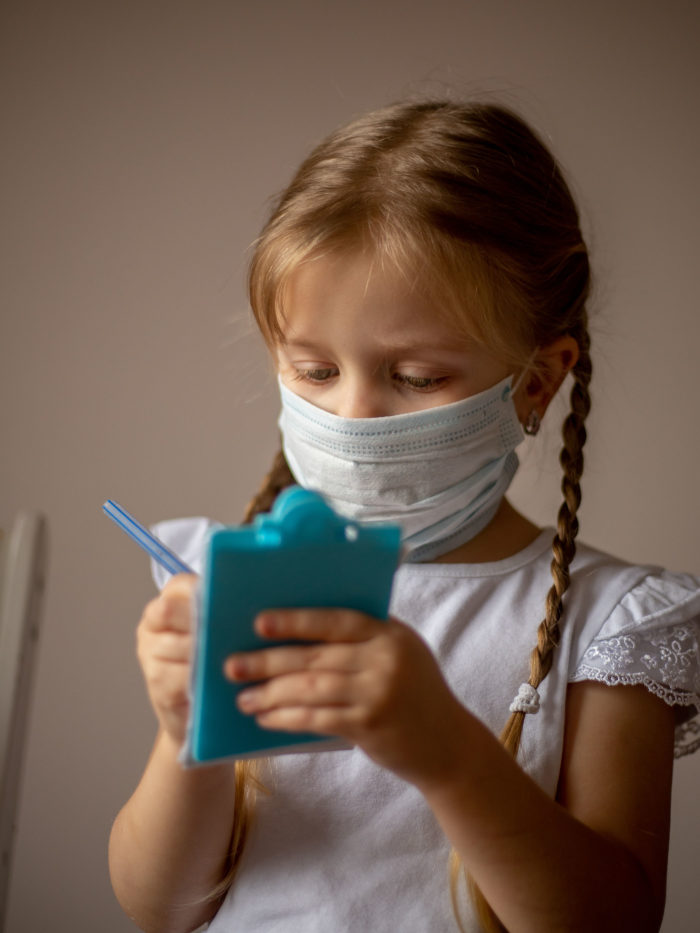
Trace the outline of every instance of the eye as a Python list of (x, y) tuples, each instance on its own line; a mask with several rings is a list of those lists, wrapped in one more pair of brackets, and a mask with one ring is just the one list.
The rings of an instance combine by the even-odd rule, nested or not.
[(337, 370), (331, 367), (303, 369), (295, 366), (296, 377), (294, 378), (313, 383), (322, 383), (327, 381), (337, 374)]
[(395, 373), (393, 377), (395, 381), (416, 391), (428, 391), (436, 389), (443, 385), (446, 381), (448, 377), (426, 377), (399, 373)]

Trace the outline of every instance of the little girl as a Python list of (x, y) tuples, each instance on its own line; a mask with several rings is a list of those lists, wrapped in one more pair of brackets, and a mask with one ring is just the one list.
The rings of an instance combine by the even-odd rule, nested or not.
[[(353, 750), (292, 754), (262, 761), (184, 769), (178, 761), (187, 723), (193, 576), (175, 576), (145, 609), (138, 630), (139, 657), (160, 729), (142, 780), (114, 823), (109, 850), (113, 887), (125, 910), (145, 931), (191, 931), (209, 922), (210, 933), (328, 933), (336, 931), (658, 931), (663, 913), (674, 736), (678, 754), (698, 748), (700, 578), (629, 564), (576, 543), (591, 372), (587, 325), (588, 259), (572, 197), (551, 154), (519, 117), (497, 106), (429, 102), (398, 105), (369, 115), (329, 136), (303, 163), (257, 242), (250, 270), (250, 302), (280, 379), (282, 449), (245, 519), (269, 509), (278, 492), (293, 481), (317, 490), (341, 513), (359, 520), (400, 522), (406, 556), (396, 575), (388, 622), (345, 610), (274, 610), (255, 621), (258, 634), (297, 643), (228, 658), (221, 676), (247, 683), (239, 707), (265, 727), (341, 736)], [(571, 410), (563, 425), (563, 500), (555, 530), (537, 528), (503, 498), (518, 464), (514, 450), (526, 434), (534, 435), (567, 373), (572, 375)], [(171, 527), (170, 543), (197, 567), (205, 525)]]

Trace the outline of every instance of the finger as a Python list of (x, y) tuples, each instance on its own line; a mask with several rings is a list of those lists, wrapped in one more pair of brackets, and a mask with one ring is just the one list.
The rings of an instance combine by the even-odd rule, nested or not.
[(262, 713), (255, 717), (256, 723), (263, 728), (293, 733), (298, 732), (308, 732), (320, 735), (337, 736), (347, 739), (351, 742), (355, 742), (355, 728), (351, 719), (345, 709), (341, 707), (315, 707), (300, 706), (281, 708)]
[(273, 709), (294, 706), (344, 706), (353, 703), (356, 698), (356, 689), (351, 676), (335, 672), (319, 671), (306, 671), (278, 677), (264, 683), (241, 691), (237, 698), (237, 704), (241, 710), (247, 713), (262, 713)]
[(189, 707), (189, 683), (188, 668), (184, 666), (151, 659), (144, 672), (149, 694), (157, 710), (174, 712)]
[(330, 670), (353, 672), (360, 670), (361, 663), (356, 646), (330, 645), (321, 643), (308, 646), (304, 645), (285, 646), (231, 655), (225, 662), (224, 673), (227, 678), (236, 681), (262, 680), (302, 670)]
[(187, 597), (191, 597), (194, 589), (198, 584), (200, 579), (197, 574), (180, 573), (172, 576), (167, 582), (161, 590), (161, 594), (180, 594)]
[(279, 639), (293, 639), (329, 642), (359, 642), (368, 640), (380, 630), (383, 623), (359, 611), (344, 609), (314, 609), (302, 608), (300, 609), (282, 609), (266, 610), (258, 615), (254, 624), (256, 632), (263, 637)]
[(194, 575), (178, 575), (170, 580), (163, 589), (159, 596), (147, 604), (139, 625), (151, 631), (157, 631), (174, 630), (184, 632), (189, 632), (192, 626), (192, 612), (193, 596), (199, 579)]
[(179, 632), (169, 631), (153, 632), (146, 629), (138, 632), (137, 654), (141, 658), (151, 658), (174, 663), (186, 663), (190, 661), (192, 652), (192, 636), (188, 633), (183, 634)]

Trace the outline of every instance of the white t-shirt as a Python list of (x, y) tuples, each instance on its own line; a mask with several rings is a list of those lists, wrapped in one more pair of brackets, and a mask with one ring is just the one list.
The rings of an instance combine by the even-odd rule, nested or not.
[[(255, 822), (234, 884), (209, 928), (209, 933), (324, 933), (355, 930), (383, 933), (457, 930), (450, 899), (447, 863), (450, 847), (419, 791), (371, 762), (360, 750), (285, 755), (269, 760), (263, 778), (271, 793), (257, 797)], [(570, 681), (592, 679), (611, 684), (642, 684), (678, 708), (677, 754), (700, 747), (700, 578), (647, 567), (635, 567), (579, 544), (565, 601), (561, 638), (550, 673), (540, 687), (541, 711), (525, 717), (519, 762), (549, 795), (555, 794), (562, 751), (566, 687)], [(481, 564), (404, 564), (396, 574), (390, 613), (417, 629), (432, 649), (454, 694), (497, 735), (508, 718), (510, 703), (529, 674), (529, 660), (550, 582), (552, 530), (546, 530), (525, 550), (500, 562)], [(204, 526), (164, 525), (157, 531), (187, 561), (196, 565)], [(466, 906), (465, 922), (468, 930), (478, 929)]]

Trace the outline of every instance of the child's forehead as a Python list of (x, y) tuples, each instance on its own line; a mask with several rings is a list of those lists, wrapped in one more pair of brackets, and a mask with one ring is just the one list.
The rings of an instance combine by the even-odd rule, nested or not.
[[(432, 319), (444, 318), (448, 305), (454, 305), (458, 290), (445, 277), (437, 274), (425, 257), (420, 261), (408, 256), (397, 258), (385, 255), (381, 250), (363, 249), (350, 249), (346, 251), (333, 250), (309, 257), (288, 271), (281, 283), (278, 306), (291, 313), (314, 303), (326, 307), (332, 304), (351, 303), (372, 308), (379, 306), (387, 308), (413, 309), (419, 311), (430, 310)], [(469, 302), (460, 301), (459, 312), (452, 312), (452, 317), (466, 318), (474, 314)]]
[(351, 246), (345, 249), (330, 249), (308, 257), (291, 270), (288, 276), (288, 285), (298, 288), (329, 289), (334, 290), (352, 288), (366, 293), (387, 292), (406, 294), (421, 291), (421, 278), (415, 269), (411, 269), (390, 258), (378, 249)]
[(407, 272), (392, 263), (384, 261), (373, 253), (356, 251), (352, 253), (336, 253), (322, 255), (301, 264), (290, 274), (285, 285), (279, 323), (286, 340), (303, 340), (325, 325), (341, 324), (348, 327), (364, 327), (377, 334), (385, 333), (387, 343), (391, 342), (397, 346), (427, 339), (432, 344), (450, 346), (463, 339), (467, 330), (469, 311), (463, 308), (459, 319), (445, 313), (445, 297), (432, 292), (415, 272)]

